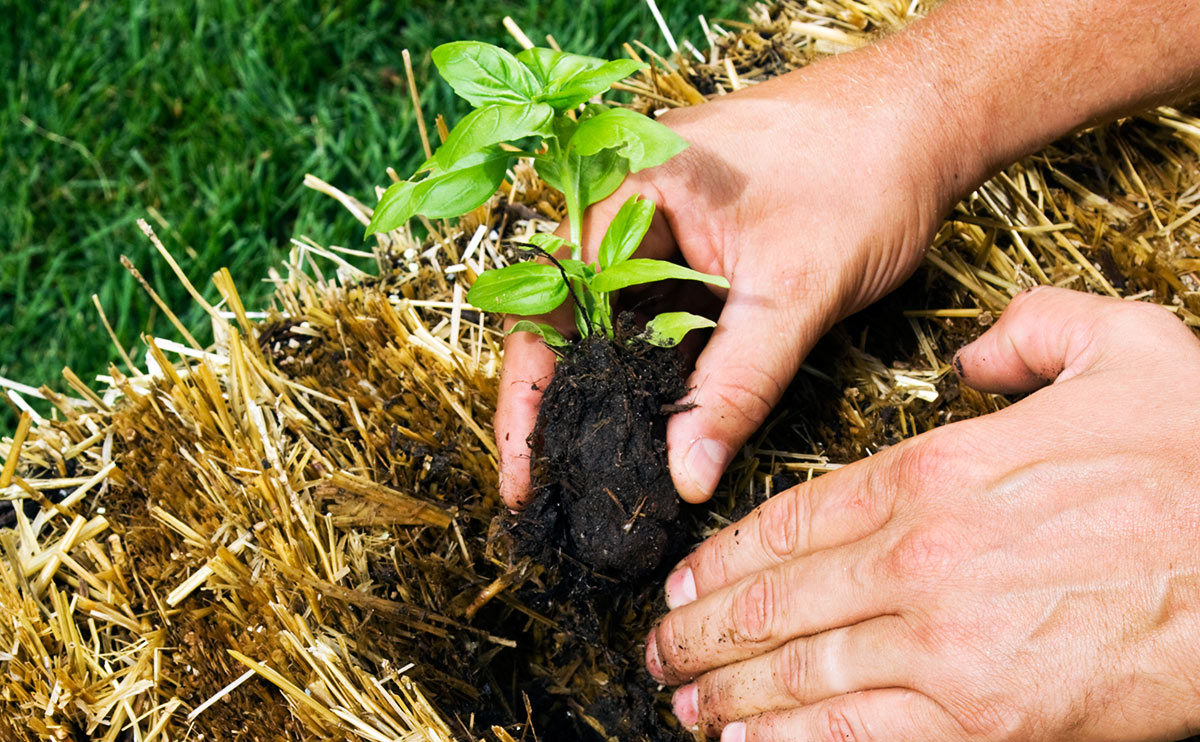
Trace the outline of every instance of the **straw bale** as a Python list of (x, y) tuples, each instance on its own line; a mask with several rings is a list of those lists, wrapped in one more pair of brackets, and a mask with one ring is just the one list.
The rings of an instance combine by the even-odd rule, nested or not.
[[(1, 379), (9, 401), (24, 412), (20, 428), (0, 446), (0, 496), (14, 502), (0, 529), (0, 733), (5, 740), (511, 740), (528, 733), (526, 720), (552, 707), (568, 709), (607, 739), (620, 735), (588, 710), (637, 679), (638, 641), (661, 608), (625, 599), (593, 608), (608, 644), (588, 646), (571, 633), (578, 606), (526, 600), (555, 579), (538, 566), (511, 560), (492, 518), (499, 509), (492, 430), (501, 337), (495, 322), (464, 304), (465, 286), (484, 269), (507, 262), (507, 239), (554, 228), (562, 201), (523, 163), (491, 202), (455, 223), (425, 223), (430, 235), (418, 239), (407, 229), (382, 236), (370, 253), (296, 241), (288, 262), (271, 276), (278, 292), (264, 313), (247, 313), (227, 270), (213, 276), (223, 302), (209, 307), (159, 244), (161, 254), (210, 314), (216, 342), (202, 349), (182, 325), (183, 344), (147, 337), (145, 354), (89, 384), (67, 371), (70, 396)], [(1019, 290), (1043, 283), (1161, 304), (1200, 330), (1200, 119), (1193, 108), (1164, 108), (1066, 139), (1007, 169), (962, 202), (939, 231), (919, 274), (879, 306), (842, 324), (816, 349), (779, 411), (740, 456), (713, 507), (696, 525), (695, 539), (774, 492), (947, 422), (1000, 409), (1011, 400), (960, 387), (948, 365), (955, 349), (985, 329)], [(930, 10), (923, 0), (791, 0), (748, 7), (746, 21), (710, 21), (705, 41), (668, 61), (642, 46), (629, 53), (654, 61), (653, 69), (625, 85), (642, 111), (696, 104), (838, 52), (858, 47)], [(371, 208), (312, 177), (306, 184), (337, 199), (364, 224)], [(522, 690), (542, 688), (536, 704)]]

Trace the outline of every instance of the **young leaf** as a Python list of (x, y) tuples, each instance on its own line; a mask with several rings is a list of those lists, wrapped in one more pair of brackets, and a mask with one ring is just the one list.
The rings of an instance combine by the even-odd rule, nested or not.
[(401, 226), (411, 218), (415, 212), (415, 206), (413, 193), (418, 184), (410, 181), (402, 181), (393, 184), (384, 192), (375, 208), (370, 222), (367, 228), (367, 235), (390, 231)]
[(626, 176), (630, 171), (630, 161), (615, 150), (606, 150), (591, 156), (582, 157), (580, 176), (583, 186), (581, 190), (581, 202), (585, 208), (608, 197), (624, 182)]
[(602, 270), (626, 260), (636, 251), (651, 224), (655, 209), (655, 205), (652, 201), (640, 199), (638, 194), (634, 194), (625, 202), (608, 227), (599, 247), (598, 259), (599, 265)]
[(580, 155), (586, 157), (614, 147), (621, 156), (628, 158), (630, 172), (660, 165), (679, 153), (688, 146), (686, 141), (665, 126), (629, 109), (613, 108), (580, 123), (571, 140), (571, 148)]
[(532, 315), (548, 313), (559, 306), (567, 297), (568, 288), (558, 269), (551, 265), (528, 262), (511, 265), (501, 269), (489, 270), (480, 275), (467, 293), (467, 301), (481, 310), (521, 315)]
[(723, 277), (701, 273), (686, 267), (666, 261), (649, 259), (629, 259), (600, 272), (591, 282), (592, 290), (607, 293), (635, 285), (670, 279), (695, 280), (725, 288), (729, 287), (728, 281)]
[(536, 99), (554, 106), (558, 110), (569, 110), (608, 90), (611, 84), (627, 77), (646, 65), (630, 60), (619, 60), (611, 61), (542, 48), (532, 48), (519, 53), (516, 58), (527, 66), (541, 81), (543, 89)]
[[(537, 172), (548, 184), (566, 194), (568, 190), (566, 186), (570, 183), (578, 194), (582, 210), (593, 204), (608, 197), (621, 185), (629, 171), (629, 161), (618, 153), (616, 149), (608, 149), (588, 157), (581, 157), (578, 153), (572, 152), (568, 155), (566, 173), (559, 163), (538, 158), (537, 163)], [(578, 175), (578, 184), (572, 180)]]
[(437, 219), (458, 217), (482, 204), (495, 193), (503, 180), (512, 155), (497, 148), (469, 155), (456, 163), (453, 169), (421, 181), (416, 190), (422, 197), (416, 213)]
[(646, 342), (659, 347), (672, 347), (678, 344), (686, 334), (692, 330), (715, 327), (716, 323), (710, 319), (686, 312), (671, 312), (658, 315), (646, 324), (645, 331), (640, 335)]
[(467, 155), (457, 162), (452, 170), (444, 171), (438, 166), (433, 167), (433, 174), (421, 181), (406, 181), (392, 185), (382, 196), (367, 230), (369, 234), (397, 229), (417, 213), (432, 218), (450, 218), (459, 216), (477, 207), (493, 195), (503, 180), (511, 155), (496, 146)]
[(493, 103), (504, 103), (515, 104), (531, 102), (542, 88), (533, 73), (510, 53), (493, 45), (472, 41), (459, 41), (441, 45), (432, 51), (432, 57), (442, 77), (447, 80), (458, 95), (477, 107)]
[(608, 90), (612, 84), (624, 79), (646, 66), (632, 60), (615, 60), (604, 64), (596, 69), (585, 70), (578, 73), (556, 86), (551, 93), (545, 94), (540, 99), (560, 110), (569, 110)]
[(549, 105), (542, 103), (524, 103), (520, 104), (490, 104), (477, 109), (466, 116), (451, 132), (435, 156), (438, 166), (444, 169), (450, 169), (465, 156), (495, 144), (547, 133), (554, 111)]
[(529, 69), (538, 79), (544, 90), (537, 96), (540, 98), (578, 74), (599, 68), (607, 64), (604, 59), (569, 53), (546, 48), (537, 47), (524, 50), (516, 55), (517, 59)]
[(550, 255), (554, 255), (566, 242), (563, 238), (547, 233), (538, 233), (531, 236), (527, 242), (534, 245)]
[(546, 344), (555, 347), (564, 347), (570, 343), (557, 329), (550, 325), (543, 323), (538, 323), (528, 320), (519, 320), (508, 332), (508, 334), (519, 332), (530, 332), (541, 336)]

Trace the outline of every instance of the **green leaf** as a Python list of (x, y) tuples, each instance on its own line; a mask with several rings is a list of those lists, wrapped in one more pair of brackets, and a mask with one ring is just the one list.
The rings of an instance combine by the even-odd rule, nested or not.
[(441, 45), (433, 50), (432, 57), (442, 77), (447, 80), (458, 95), (477, 107), (493, 103), (504, 103), (515, 104), (531, 102), (541, 90), (541, 86), (533, 73), (510, 53), (496, 46), (476, 41), (460, 41)]
[(494, 194), (503, 181), (508, 166), (514, 155), (496, 147), (468, 155), (455, 164), (453, 169), (423, 180), (418, 186), (422, 199), (417, 213), (433, 218), (451, 218), (459, 216), (479, 206)]
[(678, 344), (686, 334), (692, 330), (715, 327), (716, 323), (708, 318), (685, 312), (670, 312), (658, 315), (646, 324), (645, 331), (639, 336), (644, 340), (652, 345), (663, 347), (672, 347)]
[(596, 274), (594, 268), (581, 260), (575, 259), (560, 259), (558, 262), (564, 272), (569, 276), (582, 279), (588, 283)]
[(456, 163), (453, 170), (445, 171), (435, 168), (434, 174), (420, 181), (406, 181), (394, 184), (383, 194), (367, 229), (368, 234), (390, 231), (401, 226), (418, 213), (431, 218), (451, 218), (459, 216), (479, 206), (494, 194), (503, 180), (512, 155), (495, 146), (466, 156)]
[(465, 156), (495, 144), (548, 133), (554, 111), (549, 105), (542, 103), (525, 103), (521, 104), (490, 104), (474, 110), (455, 127), (435, 155), (438, 166), (446, 171)]
[(578, 74), (600, 68), (607, 62), (603, 59), (564, 52), (546, 48), (537, 47), (524, 50), (516, 55), (517, 59), (529, 69), (537, 77), (543, 88), (543, 92), (539, 97), (547, 91), (555, 88)]
[(527, 242), (539, 248), (550, 255), (554, 255), (567, 241), (562, 238), (552, 234), (544, 233), (538, 233), (531, 236)]
[(629, 171), (629, 161), (613, 148), (588, 157), (582, 157), (575, 153), (570, 154), (572, 165), (579, 169), (579, 181), (580, 201), (583, 209), (609, 196), (621, 185)]
[(652, 201), (641, 199), (638, 194), (634, 194), (625, 202), (608, 227), (599, 247), (598, 258), (599, 265), (602, 270), (626, 260), (635, 252), (650, 227), (656, 206)]
[(394, 230), (408, 221), (415, 212), (413, 192), (419, 183), (408, 181), (401, 181), (392, 185), (384, 192), (375, 208), (370, 222), (367, 228), (367, 235)]
[(537, 76), (543, 87), (536, 99), (547, 103), (559, 110), (569, 110), (608, 90), (611, 84), (627, 77), (646, 66), (632, 60), (619, 60), (611, 61), (542, 48), (532, 48), (519, 53), (516, 57)]
[(725, 288), (729, 287), (728, 281), (723, 277), (701, 273), (686, 267), (666, 261), (650, 259), (629, 259), (600, 272), (591, 283), (592, 290), (607, 293), (635, 285), (670, 279), (691, 280), (702, 282)]
[(569, 110), (608, 90), (612, 84), (624, 79), (646, 66), (632, 60), (615, 60), (595, 69), (582, 71), (557, 86), (553, 90), (538, 97), (558, 110)]
[(569, 341), (553, 326), (543, 323), (538, 323), (528, 320), (521, 320), (514, 324), (508, 332), (510, 334), (517, 332), (530, 332), (541, 336), (545, 343), (553, 347), (563, 347), (569, 345)]
[(534, 315), (547, 313), (558, 307), (567, 297), (568, 288), (557, 267), (545, 264), (528, 262), (486, 271), (479, 276), (467, 294), (467, 299), (470, 304), (485, 311), (500, 312), (519, 315)]
[(664, 163), (687, 147), (687, 142), (665, 126), (633, 111), (621, 108), (614, 108), (581, 122), (571, 139), (571, 148), (583, 157), (594, 155), (604, 150), (615, 148), (620, 155), (628, 159), (630, 173)]

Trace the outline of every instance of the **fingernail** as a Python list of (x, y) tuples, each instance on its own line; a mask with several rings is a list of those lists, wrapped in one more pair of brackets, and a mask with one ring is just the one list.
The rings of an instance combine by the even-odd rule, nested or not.
[(711, 496), (715, 490), (731, 456), (730, 450), (722, 443), (714, 439), (702, 438), (693, 442), (685, 458), (685, 467), (688, 475), (697, 488), (706, 495)]
[(690, 567), (685, 566), (671, 574), (666, 581), (665, 591), (668, 608), (672, 610), (693, 602), (697, 599), (696, 587), (693, 572)]
[(649, 634), (646, 641), (645, 660), (645, 664), (648, 671), (654, 678), (660, 682), (664, 681), (664, 675), (661, 660), (658, 653), (656, 643), (655, 632), (653, 629)]
[(694, 728), (698, 721), (698, 687), (696, 683), (692, 683), (679, 688), (674, 692), (672, 700), (673, 712), (682, 725), (688, 728)]
[(746, 726), (744, 722), (735, 722), (726, 726), (721, 733), (720, 742), (745, 742), (746, 734)]

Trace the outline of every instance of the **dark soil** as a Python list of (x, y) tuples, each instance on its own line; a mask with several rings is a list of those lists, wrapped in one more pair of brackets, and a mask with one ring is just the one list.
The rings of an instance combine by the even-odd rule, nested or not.
[[(667, 571), (681, 557), (694, 526), (675, 492), (667, 464), (665, 437), (667, 421), (686, 392), (685, 365), (676, 350), (659, 348), (633, 338), (636, 330), (629, 315), (621, 317), (616, 340), (597, 333), (571, 347), (558, 362), (553, 380), (546, 389), (532, 439), (535, 500), (521, 513), (507, 520), (514, 553), (546, 566), (539, 579), (522, 585), (517, 594), (523, 602), (553, 618), (559, 628), (535, 641), (541, 672), (518, 671), (518, 676), (549, 675), (548, 680), (527, 685), (534, 707), (534, 727), (544, 739), (617, 739), (632, 742), (677, 742), (693, 739), (666, 714), (666, 696), (642, 667), (643, 636), (661, 609), (661, 585)], [(575, 686), (579, 693), (566, 703), (554, 686)]]
[(553, 380), (546, 389), (532, 440), (535, 502), (518, 521), (518, 548), (545, 556), (546, 549), (559, 549), (600, 575), (622, 583), (644, 580), (656, 572), (682, 546), (687, 530), (681, 522), (681, 506), (668, 470), (665, 437), (666, 423), (686, 389), (683, 363), (675, 350), (652, 346), (634, 338), (625, 330), (615, 340), (597, 332), (572, 347), (558, 363)]

